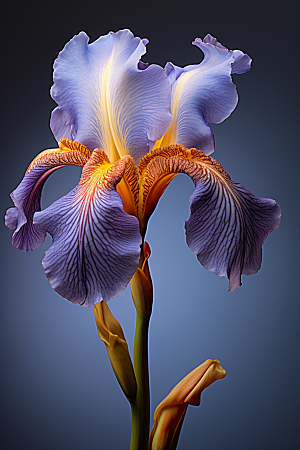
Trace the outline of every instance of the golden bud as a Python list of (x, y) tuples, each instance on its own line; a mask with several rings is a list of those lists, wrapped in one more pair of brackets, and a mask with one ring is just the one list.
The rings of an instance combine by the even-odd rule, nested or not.
[(149, 445), (149, 450), (175, 450), (178, 442), (180, 432), (187, 408), (189, 404), (196, 406), (200, 406), (200, 399), (202, 391), (209, 386), (215, 381), (224, 378), (226, 374), (219, 361), (209, 359), (191, 372), (182, 380), (178, 383), (165, 399), (160, 403), (155, 412), (154, 417), (155, 422), (151, 431)]
[(148, 264), (148, 259), (151, 253), (150, 248), (147, 242), (144, 243), (144, 250), (145, 259), (141, 270), (139, 267), (133, 276), (130, 283), (131, 288), (131, 292), (134, 304), (136, 308), (137, 313), (141, 315), (145, 319), (150, 319), (152, 309), (153, 297), (152, 281)]
[(117, 379), (125, 395), (131, 403), (136, 397), (137, 387), (133, 367), (125, 337), (121, 326), (109, 309), (107, 303), (102, 301), (94, 306), (94, 312), (99, 338), (105, 343), (109, 359), (110, 359), (111, 365)]

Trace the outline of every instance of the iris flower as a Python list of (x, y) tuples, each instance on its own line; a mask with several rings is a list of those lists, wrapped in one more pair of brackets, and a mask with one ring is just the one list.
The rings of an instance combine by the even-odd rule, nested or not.
[[(208, 123), (220, 123), (230, 115), (239, 100), (230, 74), (241, 74), (250, 70), (251, 58), (239, 50), (228, 50), (209, 34), (202, 41), (199, 37), (192, 43), (203, 51), (205, 57), (201, 63), (180, 68), (168, 62), (164, 68), (142, 62), (140, 58), (146, 51), (147, 39), (137, 38), (127, 29), (101, 37), (90, 45), (88, 35), (82, 32), (67, 43), (55, 62), (51, 95), (58, 105), (51, 115), (50, 125), (59, 147), (43, 151), (33, 160), (20, 184), (11, 195), (15, 207), (7, 211), (6, 224), (13, 232), (12, 244), (23, 251), (33, 251), (42, 244), (48, 232), (52, 237), (52, 244), (46, 252), (42, 263), (51, 285), (59, 294), (72, 302), (87, 306), (112, 299), (123, 291), (138, 267), (148, 221), (165, 189), (178, 172), (187, 174), (196, 185), (190, 200), (191, 205), (190, 216), (185, 225), (187, 244), (203, 266), (218, 275), (228, 277), (230, 292), (241, 285), (241, 274), (251, 275), (259, 270), (262, 257), (262, 245), (268, 234), (280, 224), (280, 209), (274, 200), (256, 197), (239, 183), (234, 182), (218, 162), (209, 156), (214, 150), (214, 138)], [(43, 185), (50, 174), (62, 167), (75, 165), (83, 168), (79, 184), (70, 192), (42, 211), (40, 204)]]

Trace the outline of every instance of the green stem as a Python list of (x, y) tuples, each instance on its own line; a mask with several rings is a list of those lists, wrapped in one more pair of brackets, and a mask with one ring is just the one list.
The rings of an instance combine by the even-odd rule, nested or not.
[(134, 344), (134, 368), (137, 385), (137, 393), (135, 401), (131, 403), (132, 419), (131, 439), (130, 450), (148, 450), (149, 431), (150, 409), (149, 375), (148, 370), (148, 335), (149, 319), (144, 317), (137, 311), (136, 320), (136, 326)]
[[(136, 325), (134, 343), (134, 369), (137, 387), (137, 392), (135, 400), (131, 403), (132, 421), (130, 450), (148, 450), (149, 436), (150, 410), (150, 395), (149, 382), (148, 359), (148, 330), (152, 307), (153, 297), (151, 277), (148, 266), (148, 259), (150, 255), (150, 249), (148, 243), (144, 244), (144, 239), (143, 239), (141, 255), (139, 266), (131, 281), (131, 292), (136, 311)], [(147, 251), (147, 255), (145, 255), (145, 244)]]

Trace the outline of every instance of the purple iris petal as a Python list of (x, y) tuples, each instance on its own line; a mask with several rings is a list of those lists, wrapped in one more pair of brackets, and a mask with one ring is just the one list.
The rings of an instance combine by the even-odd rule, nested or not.
[(47, 150), (39, 154), (32, 162), (19, 186), (12, 192), (11, 196), (16, 208), (11, 208), (6, 212), (5, 223), (7, 227), (14, 231), (12, 238), (12, 245), (23, 251), (32, 251), (42, 245), (47, 234), (39, 229), (33, 224), (33, 217), (34, 213), (41, 210), (41, 200), (42, 190), (46, 180), (52, 173), (58, 169), (69, 165), (82, 166), (85, 164), (90, 155), (89, 151), (79, 143), (63, 140), (59, 145), (60, 149)]
[[(95, 163), (95, 159), (99, 150), (96, 150), (83, 170), (82, 176), (79, 185), (66, 195), (41, 212), (36, 213), (34, 217), (34, 224), (52, 236), (53, 242), (48, 250), (42, 263), (51, 285), (59, 294), (72, 302), (87, 306), (94, 306), (97, 302), (110, 300), (120, 294), (129, 282), (137, 268), (139, 262), (141, 238), (138, 219), (124, 212), (122, 205), (122, 199), (115, 189), (115, 184), (120, 181), (126, 167), (124, 166), (121, 173), (112, 172), (113, 177), (118, 176), (110, 182), (109, 175), (104, 175), (103, 180), (98, 182), (98, 172), (101, 179), (100, 165)], [(105, 184), (109, 179), (109, 185)], [(119, 163), (123, 164), (122, 158)]]
[(10, 208), (6, 211), (5, 220), (5, 224), (11, 231), (15, 231), (16, 230), (18, 225), (19, 215), (17, 208)]
[(52, 97), (58, 104), (51, 117), (51, 128), (57, 140), (63, 137), (74, 139), (84, 144), (92, 151), (96, 148), (103, 148), (112, 162), (129, 153), (137, 163), (152, 147), (153, 143), (163, 135), (171, 121), (170, 106), (171, 90), (166, 74), (160, 66), (152, 65), (146, 68), (146, 63), (139, 62), (140, 58), (146, 51), (147, 40), (134, 37), (130, 30), (122, 30), (102, 37), (88, 45), (88, 37), (83, 31), (70, 41), (59, 55), (54, 65), (54, 84), (51, 90)]
[(240, 184), (228, 180), (225, 184), (219, 177), (215, 177), (211, 175), (197, 181), (195, 190), (190, 199), (191, 205), (191, 214), (185, 225), (187, 244), (203, 266), (208, 270), (213, 272), (219, 276), (226, 276), (229, 280), (229, 291), (236, 289), (241, 283), (241, 274), (250, 275), (255, 273), (260, 269), (262, 258), (262, 245), (269, 233), (279, 226), (281, 214), (280, 208), (274, 200), (266, 198), (258, 198)]
[(182, 144), (189, 148), (194, 147), (202, 150), (207, 156), (214, 151), (214, 138), (208, 123), (220, 123), (226, 119), (234, 109), (238, 100), (236, 88), (231, 79), (231, 73), (243, 73), (250, 70), (251, 58), (239, 50), (231, 51), (226, 48), (210, 35), (206, 35), (203, 41), (198, 37), (193, 43), (204, 51), (204, 59), (199, 65), (190, 65), (183, 68), (178, 67), (168, 62), (165, 69), (172, 87), (172, 102), (171, 111), (174, 117), (168, 133), (173, 135), (166, 144), (173, 143)]
[(233, 51), (234, 61), (232, 65), (232, 69), (231, 73), (234, 74), (242, 74), (248, 71), (250, 71), (251, 67), (251, 63), (252, 61), (250, 57), (246, 54), (239, 50), (235, 50)]
[(195, 190), (190, 198), (191, 206), (190, 218), (185, 223), (187, 244), (204, 267), (220, 276), (226, 276), (229, 280), (229, 291), (233, 290), (241, 285), (241, 274), (252, 275), (260, 269), (262, 257), (262, 245), (269, 233), (279, 226), (281, 214), (280, 208), (273, 199), (258, 198), (240, 184), (233, 182), (219, 163), (214, 159), (195, 149), (187, 149), (181, 145), (172, 145), (168, 147), (155, 149), (140, 161), (140, 171), (143, 175), (142, 188), (143, 192), (142, 205), (142, 220), (146, 222), (155, 207), (159, 198), (177, 173), (184, 173), (192, 179), (195, 185)]
[(50, 168), (44, 164), (36, 167), (26, 174), (20, 184), (11, 195), (12, 199), (16, 206), (16, 208), (10, 208), (6, 214), (6, 224), (14, 233), (12, 237), (12, 245), (25, 252), (32, 251), (42, 245), (46, 236), (46, 233), (38, 229), (32, 222), (34, 213), (41, 210), (40, 201), (43, 187), (46, 180), (53, 171), (58, 169), (60, 167)]

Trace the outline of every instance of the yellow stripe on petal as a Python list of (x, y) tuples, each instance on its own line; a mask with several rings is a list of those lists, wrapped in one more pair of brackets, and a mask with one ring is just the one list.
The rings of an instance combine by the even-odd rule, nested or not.
[[(98, 87), (98, 91), (95, 97), (93, 108), (94, 108), (95, 115), (91, 124), (95, 135), (98, 135), (97, 139), (101, 142), (107, 153), (110, 160), (114, 162), (118, 160), (123, 156), (127, 154), (125, 140), (120, 132), (121, 128), (119, 115), (117, 109), (113, 108), (111, 94), (111, 85), (112, 71), (115, 70), (113, 67), (115, 56), (113, 51), (104, 69), (99, 71)], [(102, 130), (102, 134), (100, 135), (100, 130)]]
[(164, 139), (165, 135), (164, 135), (160, 138), (162, 139), (157, 140), (153, 146), (152, 151), (162, 147), (162, 143)]
[(182, 74), (177, 83), (172, 94), (171, 107), (171, 113), (173, 118), (169, 127), (162, 139), (159, 146), (163, 147), (173, 145), (177, 143), (178, 120), (178, 116), (179, 106), (186, 86), (190, 78), (194, 75), (193, 72), (187, 72)]
[(128, 154), (133, 157), (136, 164), (152, 147), (154, 142), (161, 138), (171, 122), (170, 105), (171, 87), (164, 69), (156, 65), (151, 65), (143, 70), (139, 68), (139, 59), (146, 51), (145, 41), (133, 36), (129, 30), (121, 30), (101, 37), (90, 45), (88, 36), (83, 32), (73, 38), (59, 55), (54, 66), (54, 84), (51, 90), (52, 97), (58, 104), (51, 117), (51, 128), (57, 140), (63, 137), (72, 138), (84, 144), (91, 152), (96, 148), (101, 148), (107, 153), (112, 163)]

